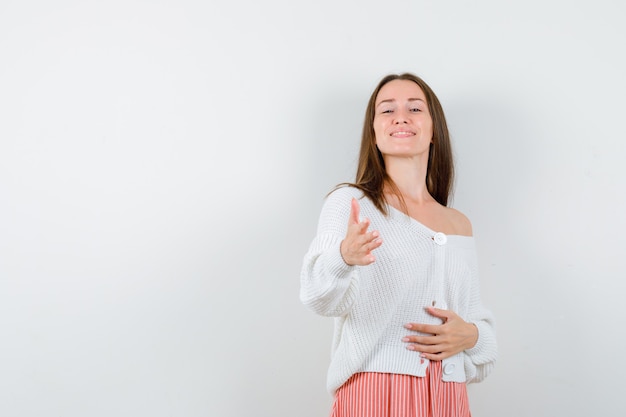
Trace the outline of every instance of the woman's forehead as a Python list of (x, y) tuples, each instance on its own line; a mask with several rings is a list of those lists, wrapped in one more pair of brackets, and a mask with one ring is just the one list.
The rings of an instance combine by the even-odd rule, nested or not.
[(393, 80), (384, 85), (380, 90), (377, 95), (376, 103), (378, 104), (383, 101), (406, 99), (420, 99), (426, 102), (426, 98), (424, 93), (417, 83), (410, 80)]

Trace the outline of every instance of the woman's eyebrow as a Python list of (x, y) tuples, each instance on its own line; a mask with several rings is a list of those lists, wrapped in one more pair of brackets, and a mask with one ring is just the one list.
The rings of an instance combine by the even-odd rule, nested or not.
[[(396, 99), (386, 99), (381, 101), (375, 106), (377, 107), (384, 103), (392, 103), (396, 101)], [(406, 100), (411, 102), (414, 101), (420, 101), (424, 103), (426, 102), (421, 98), (409, 98)]]
[(377, 107), (380, 106), (381, 104), (388, 103), (392, 103), (396, 101), (395, 99), (386, 99), (381, 101), (376, 105)]

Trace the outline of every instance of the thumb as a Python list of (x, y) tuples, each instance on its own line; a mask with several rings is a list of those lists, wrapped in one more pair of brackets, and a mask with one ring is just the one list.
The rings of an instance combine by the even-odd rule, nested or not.
[(351, 201), (350, 219), (350, 223), (356, 224), (360, 223), (359, 222), (360, 207), (358, 201), (353, 197)]

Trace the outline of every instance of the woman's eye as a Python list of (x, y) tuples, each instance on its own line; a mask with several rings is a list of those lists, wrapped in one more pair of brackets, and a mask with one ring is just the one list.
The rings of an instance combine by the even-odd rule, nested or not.
[(385, 114), (386, 113), (391, 113), (394, 111), (390, 109), (385, 109), (387, 110), (383, 110), (381, 113)]
[(419, 112), (422, 110), (418, 108), (411, 108), (410, 111), (413, 112)]

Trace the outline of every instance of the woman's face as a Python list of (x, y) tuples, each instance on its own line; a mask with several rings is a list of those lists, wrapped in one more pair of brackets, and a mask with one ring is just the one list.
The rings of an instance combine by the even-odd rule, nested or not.
[(375, 114), (373, 124), (377, 146), (383, 156), (412, 157), (424, 154), (427, 158), (430, 145), (433, 135), (432, 119), (428, 109), (425, 95), (421, 89), (415, 82), (408, 80), (393, 80), (383, 86), (377, 96), (375, 104)]

